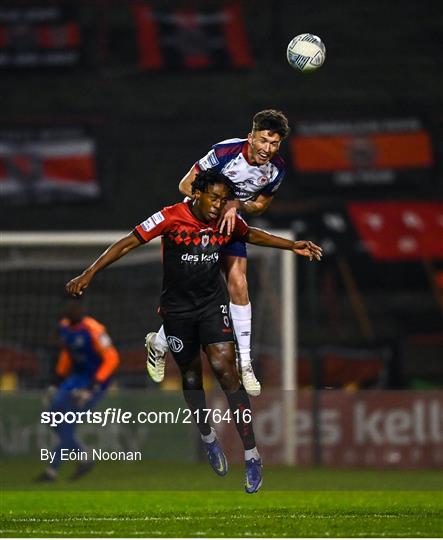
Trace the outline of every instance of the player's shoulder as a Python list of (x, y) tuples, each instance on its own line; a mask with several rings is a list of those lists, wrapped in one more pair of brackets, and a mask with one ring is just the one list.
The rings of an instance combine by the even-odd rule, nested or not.
[(169, 218), (175, 214), (179, 208), (180, 203), (172, 205), (166, 206), (159, 210), (153, 213), (144, 223), (148, 225), (148, 229), (144, 230), (149, 230), (153, 228)]
[(157, 213), (167, 218), (171, 218), (178, 215), (182, 215), (183, 213), (187, 213), (188, 209), (188, 203), (184, 201), (177, 203), (176, 204), (165, 207), (160, 211)]
[(241, 152), (245, 143), (247, 142), (247, 139), (233, 138), (231, 139), (227, 139), (219, 142), (213, 145), (213, 147), (216, 151), (218, 155), (231, 154), (236, 154)]
[(278, 154), (272, 158), (271, 163), (280, 170), (285, 170), (286, 166), (284, 159), (281, 157), (282, 156)]
[(242, 145), (248, 140), (244, 138), (229, 138), (231, 139), (226, 139), (218, 142), (216, 145)]
[(88, 316), (87, 316), (83, 318), (82, 323), (88, 330), (94, 334), (98, 335), (106, 331), (106, 329), (104, 325), (92, 317)]
[(236, 221), (242, 225), (249, 227), (249, 226), (244, 217), (237, 213), (236, 216)]
[(249, 226), (248, 224), (243, 217), (238, 214), (236, 216), (236, 220), (234, 230), (234, 232), (237, 237), (239, 236), (244, 237), (247, 233), (249, 230)]

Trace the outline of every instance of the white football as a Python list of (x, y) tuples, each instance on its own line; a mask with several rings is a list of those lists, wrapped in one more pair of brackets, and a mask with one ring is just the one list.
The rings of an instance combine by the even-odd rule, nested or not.
[(311, 72), (316, 70), (323, 65), (326, 55), (326, 49), (322, 41), (318, 36), (308, 33), (304, 33), (293, 38), (288, 45), (287, 50), (287, 59), (291, 67), (303, 72)]

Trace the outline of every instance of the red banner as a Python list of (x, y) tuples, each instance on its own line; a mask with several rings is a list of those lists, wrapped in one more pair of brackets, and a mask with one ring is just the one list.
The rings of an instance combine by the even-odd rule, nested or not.
[(139, 63), (142, 69), (152, 70), (173, 68), (186, 69), (234, 68), (250, 68), (253, 64), (240, 4), (230, 3), (217, 10), (207, 10), (185, 9), (170, 11), (156, 9), (147, 2), (133, 2), (133, 12), (136, 27), (139, 53)]
[[(321, 392), (319, 412), (319, 428), (322, 464), (335, 467), (438, 468), (443, 467), (443, 391), (362, 391), (351, 393), (335, 390)], [(265, 463), (283, 464), (284, 444), (285, 437), (284, 430), (282, 394), (278, 392), (264, 393), (258, 398), (253, 400), (254, 429), (258, 448)], [(308, 466), (314, 464), (313, 431), (313, 392), (300, 392), (295, 419), (297, 465)], [(243, 457), (238, 436), (232, 423), (220, 422), (216, 427), (224, 449), (232, 461), (242, 462)], [(224, 408), (222, 396), (212, 407)]]
[(395, 202), (349, 203), (348, 208), (349, 214), (358, 233), (369, 252), (376, 260), (397, 261), (437, 258), (443, 260), (443, 203), (435, 202), (403, 201)]
[(84, 129), (75, 127), (57, 128), (14, 128), (0, 129), (0, 177), (1, 199), (10, 204), (33, 204), (96, 198), (101, 193), (97, 178), (95, 141)]
[(81, 59), (83, 46), (82, 31), (75, 6), (60, 6), (43, 2), (37, 5), (21, 5), (16, 6), (11, 2), (9, 6), (0, 7), (0, 68), (59, 67), (71, 66), (79, 64)]

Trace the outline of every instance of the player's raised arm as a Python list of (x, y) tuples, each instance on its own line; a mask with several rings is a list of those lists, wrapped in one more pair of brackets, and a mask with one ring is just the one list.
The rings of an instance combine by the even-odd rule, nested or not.
[(99, 257), (95, 262), (94, 262), (79, 275), (68, 282), (65, 287), (67, 292), (74, 296), (80, 296), (88, 286), (90, 282), (96, 273), (125, 255), (130, 251), (140, 245), (141, 241), (132, 232), (120, 239), (107, 248)]
[(194, 165), (193, 165), (186, 175), (185, 175), (179, 183), (179, 191), (184, 195), (190, 197), (192, 197), (192, 185), (195, 179), (197, 172), (196, 166)]
[(271, 203), (274, 197), (273, 195), (258, 195), (255, 200), (251, 200), (245, 201), (240, 203), (240, 209), (250, 215), (254, 216), (258, 216), (267, 210)]
[(270, 234), (260, 229), (252, 227), (250, 227), (245, 237), (245, 241), (249, 243), (261, 246), (290, 250), (299, 255), (307, 257), (311, 260), (314, 259), (321, 260), (323, 252), (321, 247), (310, 241), (304, 240), (294, 241)]
[(237, 200), (228, 201), (224, 213), (220, 219), (220, 232), (223, 232), (226, 226), (226, 233), (231, 234), (235, 227), (236, 218), (237, 214), (237, 210), (241, 210), (252, 216), (259, 216), (268, 208), (274, 197), (270, 196), (259, 195), (255, 200), (250, 200), (242, 202)]

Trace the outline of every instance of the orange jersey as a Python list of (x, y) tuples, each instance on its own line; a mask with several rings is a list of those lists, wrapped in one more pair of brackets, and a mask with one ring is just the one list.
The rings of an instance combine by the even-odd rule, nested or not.
[(56, 366), (56, 374), (63, 377), (73, 374), (81, 375), (91, 379), (91, 383), (106, 383), (115, 371), (119, 363), (119, 356), (104, 326), (91, 317), (84, 317), (79, 323), (72, 325), (68, 319), (62, 319), (59, 324), (59, 333), (64, 344)]

